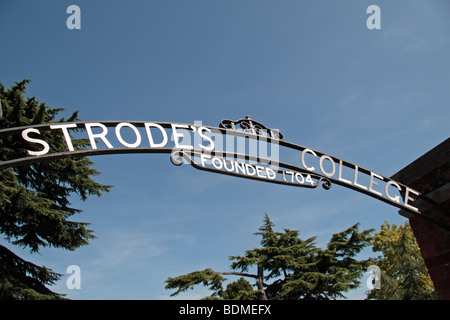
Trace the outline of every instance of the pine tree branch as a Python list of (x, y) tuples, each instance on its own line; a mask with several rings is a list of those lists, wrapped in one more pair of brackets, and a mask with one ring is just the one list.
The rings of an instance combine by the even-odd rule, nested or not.
[(258, 277), (257, 275), (253, 274), (246, 273), (240, 272), (216, 272), (216, 274), (223, 275), (235, 275), (240, 276), (249, 277), (257, 279)]

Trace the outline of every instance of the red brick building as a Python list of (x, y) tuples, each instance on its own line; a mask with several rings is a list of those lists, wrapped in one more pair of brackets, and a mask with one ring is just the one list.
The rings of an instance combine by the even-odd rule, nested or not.
[[(414, 204), (420, 211), (425, 216), (435, 220), (443, 225), (439, 225), (425, 218), (400, 210), (399, 213), (408, 218), (419, 246), (426, 265), (436, 290), (440, 295), (442, 299), (450, 300), (450, 232), (448, 228), (450, 225), (450, 138), (449, 138), (395, 174), (391, 178), (408, 186), (418, 191), (423, 195), (435, 202), (434, 204), (419, 198)], [(447, 226), (447, 230), (443, 226)]]

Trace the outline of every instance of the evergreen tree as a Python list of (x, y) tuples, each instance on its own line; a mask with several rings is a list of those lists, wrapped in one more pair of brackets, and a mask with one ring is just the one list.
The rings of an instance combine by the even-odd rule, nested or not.
[(381, 284), (380, 289), (373, 289), (367, 294), (367, 299), (388, 300), (421, 300), (438, 299), (438, 294), (434, 291), (434, 287), (423, 259), (411, 228), (407, 222), (402, 226), (392, 225), (386, 221), (381, 227), (380, 232), (376, 233), (373, 238), (373, 251), (382, 253), (383, 254), (373, 261), (381, 270)]
[(245, 278), (241, 277), (238, 280), (227, 285), (227, 289), (220, 293), (222, 298), (228, 300), (256, 300), (257, 296), (252, 286)]
[[(108, 192), (111, 187), (97, 183), (92, 178), (100, 173), (91, 167), (95, 164), (86, 157), (68, 158), (55, 161), (36, 163), (32, 165), (0, 170), (0, 231), (11, 244), (30, 249), (31, 253), (37, 253), (41, 247), (52, 247), (73, 250), (88, 243), (94, 236), (92, 230), (87, 229), (89, 223), (70, 221), (74, 214), (80, 213), (80, 209), (72, 208), (69, 199), (72, 194), (76, 194), (84, 201), (91, 195), (99, 196), (104, 192)], [(51, 285), (62, 276), (48, 268), (23, 260), (5, 247), (0, 245), (0, 299), (33, 299), (60, 298), (60, 295), (49, 290), (45, 285)], [(33, 98), (25, 98), (28, 80), (24, 80), (7, 89), (0, 83), (0, 95), (3, 115), (0, 119), (0, 129), (48, 123), (79, 121), (77, 111), (69, 118), (56, 120), (57, 115), (65, 109), (49, 107)], [(37, 147), (15, 136), (0, 136), (0, 161), (28, 156), (27, 151)], [(52, 152), (65, 152), (66, 145), (64, 137), (54, 132), (42, 132), (42, 137), (49, 142)], [(90, 143), (85, 139), (72, 139), (75, 150), (84, 149)]]
[[(367, 261), (360, 261), (353, 258), (369, 243), (371, 229), (359, 232), (357, 224), (342, 232), (333, 235), (325, 250), (315, 246), (315, 237), (304, 240), (300, 239), (298, 231), (286, 229), (282, 232), (276, 232), (272, 229), (274, 225), (266, 213), (263, 225), (255, 235), (261, 236), (261, 247), (246, 251), (244, 256), (231, 256), (229, 260), (235, 260), (231, 265), (231, 269), (239, 271), (223, 272), (216, 272), (210, 269), (190, 273), (166, 280), (166, 289), (178, 289), (172, 296), (192, 288), (198, 284), (207, 285), (213, 292), (212, 297), (227, 299), (258, 299), (262, 300), (271, 299), (295, 300), (302, 299), (335, 299), (339, 297), (344, 297), (343, 293), (351, 289), (358, 287), (360, 278), (367, 265)], [(249, 290), (248, 280), (241, 279), (228, 285), (224, 291), (221, 283), (225, 280), (224, 275), (234, 275), (254, 279), (256, 289)], [(256, 273), (249, 273), (249, 268), (256, 268)]]

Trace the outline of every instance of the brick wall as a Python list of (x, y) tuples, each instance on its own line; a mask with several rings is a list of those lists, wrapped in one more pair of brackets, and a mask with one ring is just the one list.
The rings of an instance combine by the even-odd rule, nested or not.
[[(450, 177), (450, 138), (449, 138), (434, 148), (391, 177), (392, 179), (402, 183), (416, 190), (437, 202), (441, 207), (432, 206), (427, 202), (419, 199), (413, 205), (418, 207), (421, 213), (429, 217), (432, 217), (447, 225), (450, 225)], [(428, 269), (436, 290), (440, 295), (442, 299), (450, 300), (450, 232), (430, 221), (407, 212), (400, 210), (400, 214), (408, 218), (419, 246), (426, 265)]]

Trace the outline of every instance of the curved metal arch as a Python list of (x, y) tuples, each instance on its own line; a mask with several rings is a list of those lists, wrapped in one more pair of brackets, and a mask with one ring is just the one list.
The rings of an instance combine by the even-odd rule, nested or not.
[[(244, 137), (257, 140), (264, 139), (269, 143), (273, 141), (284, 147), (303, 152), (306, 148), (315, 152), (319, 156), (328, 156), (336, 162), (342, 161), (343, 166), (350, 168), (357, 166), (349, 162), (314, 149), (309, 148), (290, 142), (276, 138), (268, 137), (263, 137), (257, 134), (253, 134), (249, 132), (237, 131), (233, 128), (206, 126), (208, 125), (201, 125), (204, 127), (209, 129), (213, 132), (229, 135)], [(141, 128), (150, 121), (83, 121), (79, 122), (63, 122), (69, 125), (74, 124), (78, 126), (74, 129), (83, 129), (82, 127), (78, 127), (80, 125), (100, 123), (108, 127), (114, 127), (121, 123), (125, 122)], [(4, 136), (20, 134), (25, 129), (33, 128), (46, 131), (50, 130), (50, 126), (58, 123), (51, 123), (45, 124), (24, 126), (5, 129), (0, 130), (0, 138)], [(152, 122), (158, 124), (165, 128), (170, 128), (174, 125), (187, 126), (196, 126), (191, 124), (170, 122)], [(12, 159), (11, 161), (0, 162), (0, 169), (17, 165)], [(125, 151), (121, 149), (129, 149), (127, 148), (113, 148), (118, 150), (121, 153), (140, 153), (140, 151)], [(370, 170), (358, 166), (359, 171), (366, 174), (371, 174)], [(21, 164), (25, 164), (35, 162), (34, 160), (30, 160), (31, 162), (24, 161), (32, 157), (26, 157), (28, 158), (19, 159)], [(52, 156), (50, 155), (38, 156), (42, 159)], [(111, 154), (115, 152), (105, 152), (105, 154)], [(91, 155), (101, 154), (93, 152)], [(390, 178), (380, 175), (386, 179), (390, 179)], [(406, 187), (406, 185), (399, 183), (402, 186)], [(69, 152), (74, 153), (74, 151)]]
[[(113, 154), (164, 153), (173, 155), (174, 148), (168, 147), (143, 147), (131, 148), (125, 147), (123, 148), (91, 149), (70, 151), (28, 157), (0, 162), (0, 170), (12, 167), (32, 164), (38, 162), (50, 161), (65, 158), (91, 156)], [(351, 169), (358, 168), (359, 172), (370, 175), (373, 171), (355, 165), (349, 162), (322, 152), (280, 139), (277, 135), (264, 136), (256, 132), (238, 131), (233, 127), (227, 127), (221, 124), (221, 127), (217, 127), (202, 125), (201, 126), (208, 129), (212, 132), (265, 141), (268, 143), (274, 142), (284, 147), (302, 152), (305, 150), (309, 150), (315, 153), (317, 157), (327, 156), (335, 162)], [(399, 203), (395, 202), (364, 189), (359, 188), (352, 184), (345, 183), (338, 179), (322, 175), (319, 173), (306, 170), (304, 168), (283, 162), (276, 163), (283, 168), (298, 172), (309, 173), (330, 182), (353, 190), (364, 194), (381, 201), (422, 217), (439, 225), (447, 230), (450, 230), (450, 226), (446, 225), (435, 219), (424, 215), (419, 212), (410, 209)], [(88, 124), (100, 123), (108, 127), (114, 127), (121, 123), (127, 123), (142, 128), (150, 121), (81, 121), (79, 122), (64, 122), (63, 124), (76, 126), (73, 130), (84, 129), (83, 125)], [(20, 134), (24, 130), (32, 128), (44, 131), (51, 130), (50, 126), (62, 123), (56, 122), (52, 123), (24, 126), (4, 129), (0, 130), (0, 138), (7, 136)], [(159, 125), (164, 128), (172, 128), (173, 125), (181, 126), (185, 126), (192, 130), (199, 125), (173, 122), (151, 122)], [(256, 161), (262, 160), (262, 158), (241, 154), (226, 152), (230, 155)], [(188, 162), (197, 169), (231, 175), (233, 174), (222, 172), (208, 168), (202, 168), (195, 164), (192, 159)], [(432, 200), (418, 193), (418, 198), (425, 200), (434, 206), (438, 205)], [(213, 150), (209, 151), (212, 155), (219, 154), (223, 154), (223, 151), (217, 152)], [(386, 181), (394, 181), (382, 175), (377, 175)], [(396, 181), (396, 183), (404, 189), (409, 187)], [(254, 177), (240, 176), (244, 178), (260, 180)], [(201, 150), (192, 150), (193, 153), (204, 152)], [(183, 153), (183, 157), (187, 158), (188, 153)], [(273, 182), (276, 183), (292, 185), (287, 183), (277, 182)], [(441, 208), (447, 216), (450, 214)]]
[[(137, 153), (170, 153), (173, 148), (150, 148), (140, 147), (138, 148), (122, 148), (102, 149), (88, 150), (70, 151), (33, 157), (29, 157), (0, 162), (0, 170), (6, 168), (21, 165), (25, 165), (40, 161), (53, 160), (72, 156), (88, 156), (104, 154)], [(372, 171), (338, 158), (314, 149), (309, 148), (290, 142), (276, 138), (268, 137), (263, 137), (257, 134), (253, 134), (249, 132), (237, 131), (233, 128), (217, 127), (202, 125), (204, 127), (209, 129), (214, 133), (218, 133), (259, 140), (263, 139), (269, 143), (273, 141), (281, 146), (302, 152), (306, 149), (313, 151), (318, 157), (327, 156), (336, 162), (342, 162), (342, 165), (351, 169), (358, 167), (359, 172), (370, 175)], [(80, 125), (100, 123), (108, 127), (114, 127), (121, 123), (125, 122), (138, 127), (142, 127), (150, 121), (83, 121), (81, 122), (66, 122), (63, 124), (76, 124), (78, 129), (83, 129)], [(20, 134), (23, 130), (33, 128), (46, 131), (50, 130), (50, 126), (58, 123), (45, 124), (25, 126), (5, 129), (0, 130), (0, 138), (7, 135), (15, 135)], [(153, 122), (165, 128), (170, 128), (174, 125), (185, 126), (196, 126), (191, 124), (170, 122)], [(365, 191), (332, 178), (336, 184), (351, 188), (357, 191)], [(380, 175), (384, 180), (391, 180), (390, 178)], [(401, 183), (397, 182), (400, 186), (406, 188), (407, 186)], [(163, 150), (161, 149), (171, 149), (169, 150)]]

